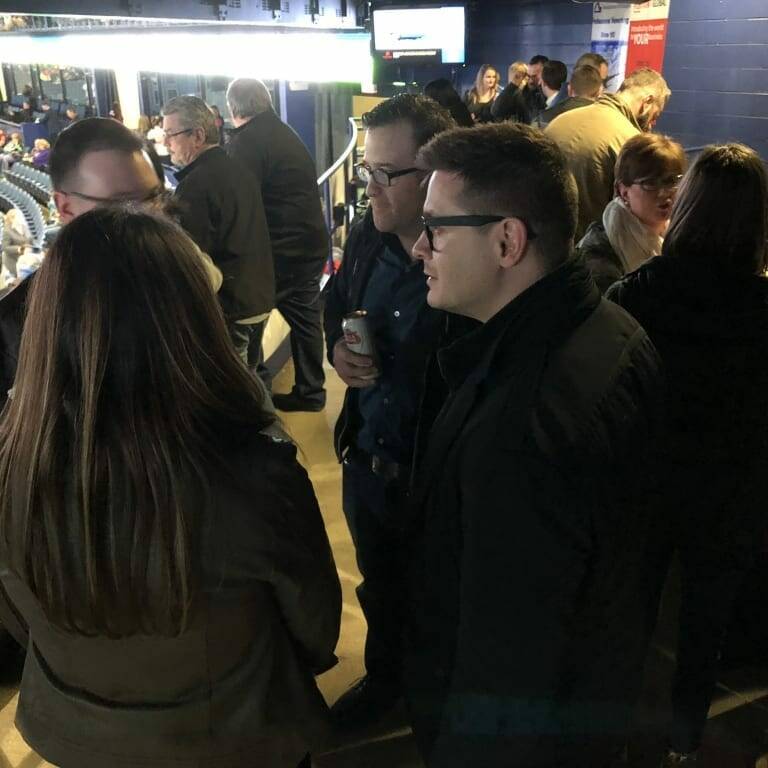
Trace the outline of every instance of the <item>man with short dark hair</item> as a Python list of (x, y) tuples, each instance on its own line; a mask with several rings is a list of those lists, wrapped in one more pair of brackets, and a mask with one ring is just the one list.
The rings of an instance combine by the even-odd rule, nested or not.
[(249, 170), (235, 163), (219, 145), (219, 134), (214, 115), (203, 100), (194, 96), (180, 96), (170, 100), (163, 108), (163, 128), (171, 162), (180, 169), (176, 173), (178, 184), (175, 195), (180, 204), (179, 221), (203, 252), (207, 253), (223, 273), (224, 279), (219, 298), (233, 343), (243, 362), (247, 365), (248, 349), (252, 336), (261, 337), (265, 323), (274, 304), (274, 274), (268, 230), (258, 182)]
[(567, 85), (567, 98), (559, 100), (550, 107), (540, 113), (534, 124), (543, 129), (556, 118), (563, 113), (574, 109), (592, 104), (602, 93), (603, 87), (599, 72), (592, 65), (581, 65), (574, 68), (570, 81)]
[(531, 124), (542, 129), (549, 121), (548, 114), (568, 98), (567, 82), (567, 67), (563, 62), (555, 60), (549, 60), (542, 66), (541, 83), (541, 89), (546, 99), (544, 108), (532, 119)]
[(626, 140), (641, 132), (651, 131), (666, 106), (671, 93), (664, 78), (654, 70), (643, 68), (635, 71), (626, 78), (616, 94), (606, 92), (592, 105), (567, 112), (548, 125), (545, 131), (559, 146), (564, 153), (570, 170), (577, 182), (579, 198), (576, 238), (580, 239), (591, 222), (601, 219), (604, 208), (614, 195), (614, 169), (619, 152)]
[[(348, 730), (370, 724), (387, 712), (402, 695), (403, 654), (402, 641), (405, 595), (407, 538), (404, 533), (406, 497), (414, 451), (415, 426), (425, 368), (441, 334), (442, 316), (428, 307), (422, 265), (410, 253), (421, 232), (425, 172), (415, 166), (417, 150), (436, 134), (455, 125), (448, 111), (424, 96), (400, 95), (383, 102), (362, 117), (366, 131), (363, 161), (357, 170), (371, 202), (364, 218), (350, 233), (339, 271), (333, 276), (326, 296), (325, 329), (329, 360), (348, 388), (335, 432), (336, 453), (342, 463), (343, 508), (356, 549), (357, 561), (363, 580), (357, 591), (368, 626), (365, 650), (366, 676), (339, 699), (331, 710), (337, 726)], [(349, 348), (341, 326), (344, 316), (359, 310), (364, 311), (376, 357), (358, 354)]]
[(491, 109), (492, 116), (498, 121), (508, 120), (519, 122), (530, 123), (534, 116), (546, 107), (546, 98), (541, 88), (542, 82), (541, 77), (544, 64), (549, 61), (547, 56), (539, 54), (532, 57), (527, 66), (528, 80), (523, 88), (519, 88), (510, 82), (494, 102)]
[(580, 56), (575, 65), (574, 69), (581, 66), (591, 66), (598, 70), (600, 79), (604, 86), (606, 85), (609, 73), (609, 63), (601, 54), (594, 52), (586, 52)]
[(429, 768), (553, 768), (606, 768), (621, 747), (642, 672), (649, 456), (658, 422), (661, 379), (657, 355), (644, 331), (631, 317), (601, 297), (584, 264), (572, 258), (576, 195), (561, 152), (551, 140), (530, 126), (503, 124), (445, 132), (420, 151), (418, 166), (432, 172), (424, 208), (424, 231), (413, 251), (424, 262), (429, 306), (474, 319), (479, 325), (438, 352), (439, 374), (449, 394), (428, 432), (421, 429), (416, 442), (427, 441), (412, 494), (412, 587), (410, 591), (406, 689), (417, 741)]
[[(276, 307), (290, 327), (290, 342), (296, 381), (290, 393), (273, 395), (274, 406), (285, 411), (320, 411), (325, 405), (322, 332), (319, 283), (328, 255), (329, 242), (318, 191), (314, 161), (299, 137), (275, 112), (269, 91), (261, 80), (242, 78), (232, 81), (227, 92), (227, 99), (234, 126), (226, 151), (240, 165), (254, 174), (260, 186), (272, 250), (276, 285)], [(252, 363), (259, 364), (261, 360), (261, 344), (251, 340)], [(268, 381), (268, 370), (260, 363), (259, 374)]]

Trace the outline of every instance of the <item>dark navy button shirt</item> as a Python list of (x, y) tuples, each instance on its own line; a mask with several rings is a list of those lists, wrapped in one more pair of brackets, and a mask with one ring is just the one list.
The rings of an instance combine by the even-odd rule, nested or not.
[(357, 448), (395, 463), (406, 464), (411, 460), (421, 391), (427, 358), (436, 346), (443, 315), (430, 308), (426, 301), (427, 288), (421, 260), (413, 263), (396, 236), (385, 235), (386, 246), (378, 257), (362, 297), (362, 308), (368, 312), (368, 320), (380, 362), (380, 375), (374, 386), (358, 390), (358, 406), (361, 426), (356, 437)]

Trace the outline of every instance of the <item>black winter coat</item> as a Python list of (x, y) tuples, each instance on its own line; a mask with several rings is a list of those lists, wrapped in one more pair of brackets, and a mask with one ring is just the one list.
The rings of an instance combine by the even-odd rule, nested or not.
[(329, 249), (328, 234), (324, 219), (317, 185), (315, 165), (309, 152), (295, 131), (270, 110), (254, 117), (246, 123), (232, 131), (226, 150), (239, 166), (249, 170), (259, 182), (271, 244), (278, 290), (318, 276), (322, 271)]
[(415, 730), (430, 768), (554, 768), (603, 768), (621, 744), (642, 672), (645, 591), (652, 586), (645, 577), (644, 554), (649, 519), (647, 463), (659, 420), (662, 391), (658, 357), (644, 331), (631, 317), (600, 297), (586, 269), (573, 261), (540, 280), (483, 326), (439, 352), (439, 364), (450, 393), (431, 430), (413, 495), (414, 543), (413, 589), (409, 620), (407, 678)]
[(578, 244), (577, 249), (590, 271), (594, 280), (603, 295), (616, 282), (626, 274), (624, 266), (620, 258), (613, 248), (602, 222), (592, 222)]
[(221, 147), (216, 146), (206, 150), (189, 165), (177, 172), (176, 197), (180, 203), (179, 222), (192, 238), (222, 272), (223, 282), (219, 292), (219, 299), (225, 315), (230, 322), (268, 313), (275, 306), (275, 283), (269, 235), (258, 183), (249, 171), (233, 161)]
[(662, 446), (662, 485), (666, 516), (680, 523), (681, 545), (693, 545), (723, 567), (739, 567), (765, 545), (765, 510), (768, 503), (768, 327), (768, 281), (765, 277), (732, 275), (702, 263), (693, 255), (686, 257), (660, 256), (652, 259), (611, 288), (606, 296), (626, 309), (644, 326), (663, 359), (668, 381), (668, 435)]
[(8, 571), (0, 554), (0, 578), (14, 605), (30, 627), (29, 649), (21, 683), (16, 723), (26, 741), (47, 760), (57, 765), (84, 768), (238, 768), (246, 764), (269, 768), (294, 768), (309, 750), (320, 746), (326, 737), (327, 708), (311, 676), (334, 666), (341, 611), (341, 590), (323, 522), (306, 472), (297, 464), (294, 446), (259, 434), (230, 436), (231, 453), (221, 458), (227, 469), (210, 488), (211, 504), (199, 519), (199, 553), (193, 575), (199, 593), (187, 630), (178, 637), (138, 635), (118, 639), (71, 634), (50, 624), (33, 594), (20, 579)]

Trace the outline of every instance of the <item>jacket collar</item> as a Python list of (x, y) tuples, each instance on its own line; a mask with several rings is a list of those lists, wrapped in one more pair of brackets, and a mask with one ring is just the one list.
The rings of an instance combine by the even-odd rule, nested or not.
[(640, 126), (631, 110), (616, 94), (606, 93), (599, 97), (595, 103), (597, 105), (607, 106), (620, 112), (637, 130), (641, 130)]
[(214, 160), (223, 153), (226, 154), (224, 149), (219, 146), (212, 146), (204, 151), (189, 164), (175, 173), (176, 178), (179, 182), (188, 175), (197, 167), (202, 167)]
[(466, 334), (437, 354), (442, 375), (451, 390), (457, 390), (471, 374), (476, 381), (487, 376), (492, 364), (496, 361), (506, 364), (534, 346), (553, 344), (569, 332), (594, 310), (600, 300), (600, 293), (580, 256), (574, 256), (564, 264), (538, 281), (508, 304), (486, 323)]

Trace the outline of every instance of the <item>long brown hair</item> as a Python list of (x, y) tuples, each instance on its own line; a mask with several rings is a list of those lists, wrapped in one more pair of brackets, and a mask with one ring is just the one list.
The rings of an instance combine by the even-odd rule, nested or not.
[(64, 228), (34, 279), (13, 393), (0, 424), (0, 547), (5, 561), (34, 593), (52, 624), (78, 633), (123, 636), (136, 633), (175, 634), (185, 629), (195, 597), (194, 560), (200, 517), (214, 462), (234, 433), (258, 431), (274, 420), (264, 409), (261, 392), (236, 355), (196, 247), (178, 226), (154, 214), (120, 209), (96, 209), (81, 216)]
[(662, 255), (685, 256), (695, 259), (702, 266), (715, 266), (727, 273), (750, 275), (763, 273), (768, 265), (768, 177), (761, 158), (753, 149), (741, 143), (707, 146), (692, 164), (682, 181), (672, 212), (662, 251)]

